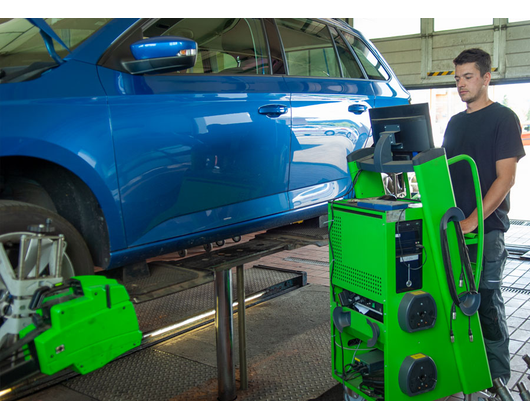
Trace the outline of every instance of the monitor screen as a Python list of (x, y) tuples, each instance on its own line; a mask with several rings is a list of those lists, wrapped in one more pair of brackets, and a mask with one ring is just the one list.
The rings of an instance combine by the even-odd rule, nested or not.
[(434, 147), (429, 109), (427, 102), (422, 104), (405, 105), (389, 107), (373, 108), (369, 109), (374, 145), (376, 145), (383, 131), (396, 131), (395, 136), (396, 144), (392, 144), (391, 150), (394, 155), (402, 155), (409, 158), (413, 157), (415, 154), (430, 149)]

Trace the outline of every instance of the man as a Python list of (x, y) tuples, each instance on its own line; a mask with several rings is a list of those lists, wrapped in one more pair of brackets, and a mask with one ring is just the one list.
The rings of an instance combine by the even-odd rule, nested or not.
[[(504, 233), (509, 229), (509, 192), (515, 181), (517, 161), (525, 155), (521, 137), (521, 127), (517, 116), (508, 108), (492, 101), (488, 96), (488, 87), (491, 80), (491, 58), (489, 54), (479, 49), (464, 50), (454, 61), (456, 84), (461, 100), (466, 103), (466, 110), (452, 117), (445, 132), (443, 145), (448, 158), (462, 154), (470, 155), (477, 163), (483, 199), (484, 223), (484, 265), (479, 287), (481, 302), (479, 313), (492, 379), (501, 378), (506, 385), (510, 377), (509, 335), (506, 320), (503, 297), (500, 290), (507, 253), (504, 244)], [(473, 183), (469, 166), (466, 162), (459, 162), (450, 167), (453, 186), (457, 204), (467, 218), (460, 223), (464, 233), (474, 232), (478, 225), (477, 214)], [(476, 249), (470, 249), (470, 254), (476, 253)]]

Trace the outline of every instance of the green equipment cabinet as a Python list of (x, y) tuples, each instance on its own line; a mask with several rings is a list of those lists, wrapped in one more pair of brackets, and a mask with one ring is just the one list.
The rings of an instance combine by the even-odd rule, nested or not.
[[(366, 400), (435, 400), (461, 392), (469, 394), (489, 388), (492, 384), (477, 310), (481, 299), (477, 289), (482, 263), (482, 221), (477, 235), (462, 236), (458, 221), (464, 217), (455, 205), (448, 165), (461, 160), (470, 162), (475, 180), (478, 209), (482, 215), (480, 186), (474, 162), (468, 157), (460, 156), (448, 161), (442, 148), (433, 148), (417, 154), (409, 160), (394, 160), (388, 144), (381, 140), (376, 146), (352, 153), (347, 159), (355, 188), (355, 199), (338, 200), (329, 203), (332, 372), (335, 379)], [(385, 193), (382, 173), (403, 173), (403, 192), (397, 200), (380, 199)], [(466, 245), (478, 245), (477, 264), (469, 264)], [(412, 193), (408, 174), (416, 177), (418, 193)]]

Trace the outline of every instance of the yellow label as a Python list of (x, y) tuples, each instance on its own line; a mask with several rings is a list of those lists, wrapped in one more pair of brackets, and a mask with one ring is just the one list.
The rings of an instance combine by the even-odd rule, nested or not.
[(409, 356), (414, 359), (420, 359), (426, 357), (424, 354), (419, 353), (417, 354)]
[(426, 293), (420, 290), (419, 291), (409, 292), (410, 294), (417, 295), (424, 294)]

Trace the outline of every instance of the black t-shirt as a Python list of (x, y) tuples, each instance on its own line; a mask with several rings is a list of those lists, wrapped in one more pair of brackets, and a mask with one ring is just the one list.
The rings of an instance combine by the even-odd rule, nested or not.
[[(445, 132), (443, 145), (449, 158), (462, 154), (466, 154), (473, 158), (477, 165), (481, 187), (482, 197), (484, 197), (496, 178), (496, 161), (508, 158), (516, 157), (520, 159), (525, 153), (521, 138), (521, 126), (517, 115), (508, 108), (498, 103), (494, 103), (478, 111), (471, 113), (462, 112), (453, 116), (449, 122)], [(457, 205), (467, 217), (476, 209), (475, 191), (471, 171), (467, 162), (461, 161), (450, 166), (451, 177)], [(504, 201), (485, 221), (484, 228), (486, 233), (497, 229), (506, 232), (509, 227), (509, 220), (507, 215), (509, 210), (509, 193)]]

